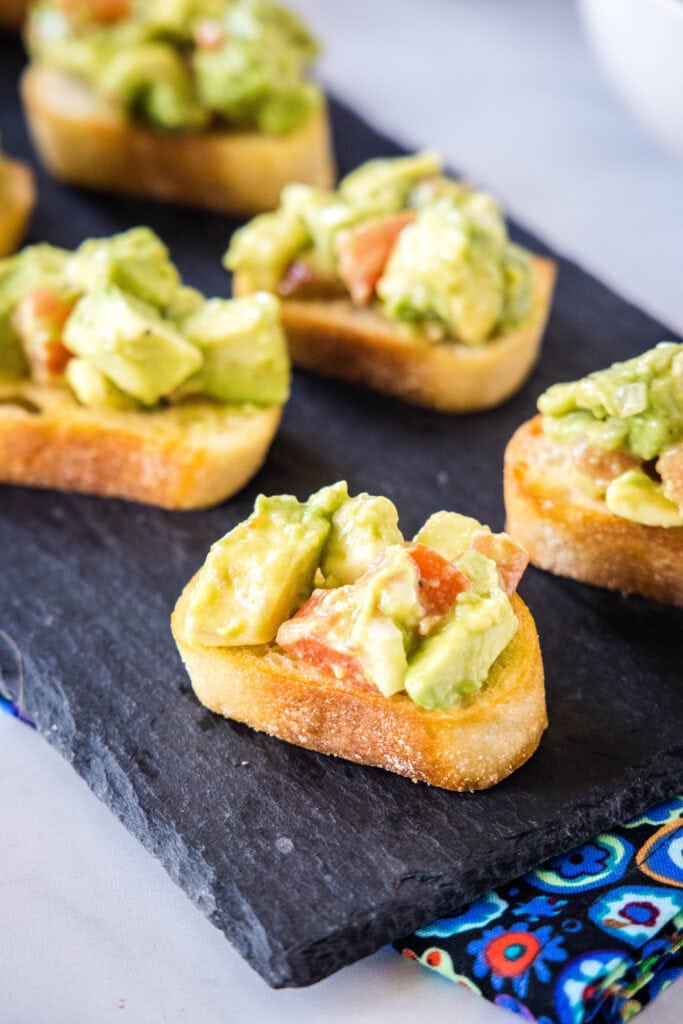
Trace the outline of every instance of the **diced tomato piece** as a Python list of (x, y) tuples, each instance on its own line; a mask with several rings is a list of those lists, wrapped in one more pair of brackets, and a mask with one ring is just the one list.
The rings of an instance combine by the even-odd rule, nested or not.
[(631, 453), (624, 451), (611, 451), (602, 449), (582, 439), (572, 448), (572, 457), (574, 464), (579, 471), (597, 482), (607, 483), (631, 469), (640, 467), (642, 460)]
[(25, 296), (17, 305), (13, 313), (12, 322), (19, 335), (34, 378), (38, 383), (50, 383), (63, 374), (72, 355), (62, 343), (63, 328), (75, 304), (75, 299), (65, 300), (50, 288), (41, 288)]
[(282, 637), (278, 634), (278, 644), (291, 654), (314, 667), (358, 688), (370, 690), (377, 689), (366, 679), (358, 659), (349, 654), (332, 647), (321, 637), (310, 635), (288, 643), (285, 630)]
[(665, 496), (683, 509), (683, 441), (663, 453), (657, 462), (656, 467), (661, 477)]
[(471, 549), (495, 561), (501, 578), (502, 587), (508, 596), (513, 595), (529, 561), (528, 554), (519, 544), (506, 534), (495, 534), (482, 531), (474, 534), (470, 545)]
[(420, 589), (419, 596), (424, 616), (429, 619), (442, 617), (455, 605), (458, 595), (471, 587), (470, 580), (452, 563), (433, 550), (424, 545), (417, 544), (409, 548), (410, 555), (418, 570), (418, 585)]
[(129, 16), (131, 12), (131, 0), (59, 0), (58, 6), (74, 27), (80, 27), (89, 22), (105, 25), (113, 24)]
[[(377, 571), (383, 559), (378, 559), (357, 583), (329, 590), (316, 590), (295, 616), (281, 625), (277, 634), (277, 643), (294, 656), (354, 686), (374, 691), (376, 687), (365, 675), (362, 662), (363, 652), (355, 648), (348, 638), (353, 615), (352, 592)], [(453, 607), (459, 594), (469, 589), (471, 584), (468, 578), (452, 563), (424, 545), (414, 544), (407, 547), (407, 551), (417, 571), (417, 596), (420, 607), (419, 632), (424, 636)]]
[(281, 625), (277, 634), (277, 644), (296, 657), (315, 667), (359, 688), (370, 690), (376, 689), (366, 678), (359, 660), (351, 653), (342, 649), (340, 641), (334, 639), (339, 620), (335, 607), (338, 601), (339, 590), (347, 591), (347, 587), (336, 590), (316, 590), (294, 617)]
[(342, 232), (337, 240), (337, 251), (339, 259), (339, 275), (346, 285), (353, 301), (359, 304), (365, 304), (371, 299), (378, 281), (382, 275), (388, 259), (401, 231), (415, 219), (415, 211), (407, 211), (380, 219)]
[(198, 48), (202, 50), (216, 50), (221, 48), (227, 39), (227, 34), (222, 23), (215, 19), (207, 18), (198, 23), (194, 30), (194, 39)]

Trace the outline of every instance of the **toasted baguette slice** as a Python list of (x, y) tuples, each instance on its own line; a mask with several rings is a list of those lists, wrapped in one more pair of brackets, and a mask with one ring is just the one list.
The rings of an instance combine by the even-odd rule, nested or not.
[(90, 188), (116, 191), (247, 215), (277, 207), (282, 187), (290, 181), (299, 181), (330, 188), (334, 178), (327, 113), (324, 107), (301, 128), (287, 135), (275, 136), (253, 132), (202, 132), (171, 133), (140, 126), (104, 107), (86, 84), (60, 71), (34, 65), (24, 73), (21, 89), (32, 137), (46, 167), (60, 180)]
[(424, 710), (403, 693), (387, 698), (380, 693), (349, 686), (284, 653), (275, 643), (254, 647), (205, 647), (187, 638), (186, 615), (194, 581), (190, 581), (181, 595), (172, 616), (172, 632), (198, 698), (208, 709), (291, 743), (367, 765), (380, 767), (413, 779), (451, 790), (474, 790), (492, 786), (524, 763), (534, 752), (547, 725), (543, 669), (537, 632), (529, 611), (517, 594), (511, 599), (520, 623), (518, 632), (495, 663), (481, 692), (450, 711)]
[[(549, 311), (556, 271), (553, 261), (534, 256), (532, 260), (532, 311), (525, 322), (507, 333), (476, 347), (454, 342), (434, 344), (419, 336), (409, 335), (374, 306), (358, 307), (347, 298), (305, 300), (281, 299), (282, 319), (293, 363), (310, 371), (364, 385), (398, 397), (414, 404), (451, 413), (474, 411), (498, 405), (516, 391), (527, 377), (536, 360)], [(235, 295), (251, 294), (255, 289), (246, 274), (234, 274), (233, 289)]]
[(4, 482), (119, 497), (173, 509), (201, 508), (219, 503), (242, 488), (261, 466), (279, 423), (282, 408), (275, 406), (258, 409), (223, 406), (206, 400), (189, 401), (158, 411), (93, 411), (80, 406), (67, 389), (21, 382), (0, 384), (0, 481)]
[(3, 158), (0, 161), (0, 172), (3, 176), (2, 185), (3, 194), (0, 203), (0, 258), (15, 251), (22, 239), (35, 202), (35, 190), (32, 173), (28, 165), (20, 161)]
[(3, 0), (0, 4), (0, 29), (15, 30), (20, 29), (26, 16), (28, 5), (28, 0)]
[(557, 574), (618, 591), (639, 594), (659, 602), (683, 606), (683, 527), (667, 528), (641, 525), (613, 515), (602, 500), (591, 496), (580, 484), (567, 447), (547, 437), (543, 431), (541, 417), (537, 416), (519, 427), (506, 449), (504, 477), (507, 531), (525, 547), (533, 564)]

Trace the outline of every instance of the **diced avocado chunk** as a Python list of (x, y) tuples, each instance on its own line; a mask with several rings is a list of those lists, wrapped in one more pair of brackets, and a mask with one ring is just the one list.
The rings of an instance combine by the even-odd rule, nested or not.
[(321, 569), (325, 577), (326, 586), (337, 586), (354, 583), (389, 546), (403, 544), (403, 537), (398, 527), (398, 513), (392, 502), (385, 497), (377, 497), (363, 493), (346, 501), (334, 512), (330, 531), (322, 558)]
[(181, 285), (176, 291), (171, 300), (164, 310), (165, 317), (173, 321), (182, 330), (185, 319), (200, 309), (206, 301), (202, 293), (193, 287)]
[(58, 10), (55, 4), (33, 4), (26, 28), (27, 43), (33, 59), (83, 79), (94, 85), (101, 70), (112, 54), (112, 44), (103, 33), (76, 35), (65, 10)]
[(259, 130), (272, 134), (282, 134), (292, 131), (307, 121), (314, 109), (320, 105), (321, 95), (317, 86), (300, 80), (300, 68), (298, 60), (285, 67), (276, 63), (269, 54), (264, 57), (261, 41), (236, 40), (232, 37), (222, 49), (198, 52), (194, 62), (199, 99), (206, 107), (221, 114), (229, 121), (237, 125), (255, 123)]
[(121, 390), (146, 405), (152, 405), (170, 393), (202, 366), (202, 356), (198, 349), (158, 316), (154, 308), (136, 299), (117, 288), (111, 287), (89, 293), (79, 300), (66, 325), (63, 342), (71, 352), (88, 360)]
[(661, 484), (657, 483), (642, 471), (633, 469), (626, 472), (611, 481), (606, 490), (605, 501), (608, 508), (613, 514), (625, 519), (649, 526), (672, 527), (683, 527), (683, 513), (679, 507), (665, 496)]
[(340, 481), (334, 484), (326, 486), (313, 493), (308, 499), (307, 504), (311, 510), (318, 511), (329, 518), (349, 499), (347, 481)]
[(340, 195), (350, 204), (381, 213), (398, 212), (406, 207), (411, 190), (422, 179), (440, 174), (442, 161), (436, 152), (424, 151), (413, 155), (395, 158), (381, 158), (367, 162), (344, 177), (339, 186)]
[(65, 276), (75, 291), (93, 291), (111, 286), (115, 286), (143, 301), (160, 309), (169, 306), (176, 296), (181, 285), (179, 273), (170, 258), (168, 250), (159, 237), (148, 227), (137, 227), (109, 238), (87, 239), (66, 261)]
[(259, 130), (276, 134), (293, 130), (305, 122), (321, 100), (320, 89), (303, 79), (306, 64), (317, 54), (317, 46), (298, 18), (278, 5), (248, 0), (238, 0), (224, 8), (220, 21), (225, 39), (210, 48), (197, 50), (193, 63), (199, 96), (203, 104), (222, 115), (233, 124), (255, 124)]
[(403, 690), (407, 665), (407, 648), (419, 621), (420, 611), (418, 600), (417, 569), (406, 548), (401, 545), (387, 547), (378, 568), (353, 588), (353, 604), (350, 627), (350, 644), (359, 659), (366, 677), (387, 697)]
[(252, 288), (274, 291), (288, 266), (305, 249), (311, 238), (304, 223), (296, 212), (281, 210), (259, 215), (234, 234), (224, 260), (225, 266), (232, 271), (246, 274)]
[(223, 14), (226, 5), (225, 0), (146, 0), (140, 7), (139, 17), (144, 18), (144, 33), (146, 39), (172, 40), (180, 44), (188, 43), (192, 40), (193, 30), (198, 18), (218, 18)]
[(531, 261), (529, 253), (518, 245), (510, 244), (504, 249), (503, 260), (504, 286), (504, 298), (503, 307), (497, 329), (501, 334), (527, 318), (532, 307), (531, 270)]
[(0, 261), (0, 380), (7, 379), (15, 379), (24, 375), (27, 371), (27, 365), (20, 339), (12, 321), (12, 313), (15, 305), (21, 296), (21, 289), (17, 287), (17, 257)]
[(12, 326), (10, 317), (0, 317), (0, 381), (13, 380), (25, 376), (28, 371), (28, 366), (19, 337)]
[(440, 511), (431, 515), (414, 538), (415, 542), (425, 545), (438, 553), (449, 561), (454, 561), (466, 552), (475, 533), (486, 531), (490, 532), (488, 527), (484, 526), (475, 519), (455, 512)]
[(272, 296), (262, 291), (253, 296), (232, 300), (210, 299), (183, 322), (183, 332), (186, 338), (202, 351), (203, 363), (199, 377), (201, 392), (228, 403), (282, 404), (288, 399), (290, 374), (287, 344), (279, 321), (279, 302)]
[(372, 569), (354, 584), (338, 587), (326, 592), (322, 600), (310, 617), (296, 618), (285, 625), (289, 642), (317, 635), (329, 647), (350, 657), (360, 665), (364, 677), (388, 697), (402, 690), (407, 663), (407, 651), (416, 632), (420, 614), (418, 595), (418, 570), (407, 549), (401, 544), (387, 547), (381, 558)]
[(257, 497), (253, 514), (212, 547), (195, 583), (188, 612), (188, 631), (195, 640), (207, 646), (231, 646), (268, 643), (274, 639), (280, 625), (293, 614), (310, 595), (322, 548), (330, 528), (329, 519), (319, 510), (288, 495), (269, 497)]
[(115, 410), (128, 411), (139, 408), (139, 403), (114, 385), (110, 380), (87, 359), (72, 358), (67, 365), (65, 373), (67, 383), (79, 403), (89, 409), (104, 411)]
[(320, 107), (322, 102), (322, 96), (319, 87), (308, 81), (291, 85), (289, 89), (274, 93), (261, 106), (256, 116), (256, 127), (267, 134), (282, 135), (293, 131), (307, 122), (314, 111)]
[(339, 192), (331, 192), (305, 184), (290, 184), (283, 189), (281, 201), (283, 213), (292, 218), (298, 217), (305, 226), (307, 235), (311, 242), (316, 266), (325, 274), (334, 274), (337, 264), (337, 240), (339, 232), (352, 226), (364, 218), (365, 212), (363, 208), (347, 201)]
[(480, 689), (494, 663), (516, 633), (519, 624), (509, 599), (499, 585), (495, 563), (481, 555), (469, 553), (458, 562), (458, 567), (472, 580), (473, 588), (459, 595), (454, 608), (432, 634), (423, 641), (409, 662), (405, 677), (405, 691), (420, 706), (435, 710), (447, 710), (464, 697)]
[(120, 49), (111, 55), (98, 74), (97, 83), (100, 93), (109, 101), (121, 106), (134, 116), (140, 116), (166, 129), (197, 129), (205, 126), (209, 116), (198, 99), (190, 70), (180, 54), (164, 42), (146, 42)]
[(470, 346), (486, 342), (502, 315), (505, 290), (502, 255), (496, 240), (482, 230), (480, 224), (448, 200), (440, 200), (418, 211), (416, 220), (401, 231), (377, 286), (377, 293), (390, 317), (410, 323), (431, 321), (434, 328)]
[(654, 459), (667, 447), (683, 437), (683, 344), (664, 342), (634, 358), (593, 373), (577, 381), (553, 385), (539, 398), (538, 407), (545, 417), (544, 428), (553, 438), (570, 442), (582, 437), (604, 449), (624, 448), (644, 460)]

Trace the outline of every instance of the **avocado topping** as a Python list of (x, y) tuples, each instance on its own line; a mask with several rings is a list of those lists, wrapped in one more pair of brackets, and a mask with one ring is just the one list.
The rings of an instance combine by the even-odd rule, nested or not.
[[(638, 356), (593, 373), (578, 381), (554, 385), (539, 398), (538, 407), (543, 415), (544, 431), (553, 439), (572, 446), (580, 473), (597, 464), (615, 467), (612, 473), (602, 472), (597, 490), (613, 514), (645, 525), (668, 527), (683, 525), (683, 495), (677, 481), (683, 479), (683, 357), (683, 344), (663, 342)], [(631, 459), (607, 458), (612, 452)]]
[(79, 4), (55, 0), (40, 0), (31, 9), (27, 38), (33, 60), (83, 79), (105, 103), (129, 117), (160, 129), (194, 131), (212, 127), (255, 130), (275, 135), (291, 132), (306, 122), (321, 103), (320, 89), (306, 79), (307, 69), (317, 55), (319, 47), (297, 16), (269, 0), (83, 0)]
[(186, 624), (192, 639), (207, 646), (259, 645), (274, 642), (291, 656), (349, 685), (378, 691), (387, 698), (404, 692), (421, 707), (445, 711), (483, 687), (491, 668), (519, 626), (510, 599), (527, 561), (524, 551), (505, 534), (496, 535), (472, 518), (441, 512), (431, 518), (413, 542), (406, 542), (399, 529), (396, 509), (388, 499), (364, 494), (350, 497), (344, 481), (313, 494), (305, 503), (289, 495), (257, 499), (253, 514), (214, 544), (192, 587)]
[(289, 361), (276, 298), (263, 292), (238, 300), (205, 299), (201, 293), (183, 284), (164, 244), (150, 229), (139, 227), (107, 239), (88, 239), (73, 254), (47, 245), (33, 246), (0, 263), (0, 379), (30, 378), (37, 383), (68, 388), (81, 405), (94, 409), (126, 410), (148, 408), (196, 396), (231, 405), (281, 405), (287, 400), (289, 388)]
[(403, 326), (408, 335), (417, 331), (430, 342), (458, 341), (467, 345), (479, 345), (524, 321), (531, 309), (531, 273), (529, 253), (509, 242), (505, 222), (493, 198), (443, 176), (439, 156), (429, 151), (410, 156), (372, 160), (347, 175), (334, 192), (294, 183), (284, 189), (279, 210), (258, 216), (234, 235), (225, 258), (226, 267), (245, 276), (251, 286), (289, 294), (314, 282), (330, 291), (337, 285), (357, 304), (375, 302), (385, 315)]

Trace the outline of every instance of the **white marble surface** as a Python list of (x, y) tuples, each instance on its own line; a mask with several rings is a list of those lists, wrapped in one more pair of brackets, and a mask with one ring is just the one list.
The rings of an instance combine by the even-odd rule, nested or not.
[[(412, 0), (292, 0), (328, 41), (322, 72), (331, 86), (381, 126), (410, 145), (437, 145), (452, 163), (495, 190), (521, 220), (672, 326), (683, 329), (680, 246), (683, 228), (683, 167), (661, 152), (619, 106), (599, 76), (583, 43), (571, 4), (563, 0)], [(254, 974), (61, 759), (33, 731), (0, 714), (0, 1020), (5, 1024), (106, 1024), (110, 1022), (220, 1024), (241, 1022), (407, 1024), (426, 1015), (435, 1023), (457, 1020), (474, 1024), (505, 1024), (512, 1017), (385, 950), (307, 991), (273, 992)], [(645, 1024), (678, 1024), (683, 987), (679, 982), (639, 1018)]]

